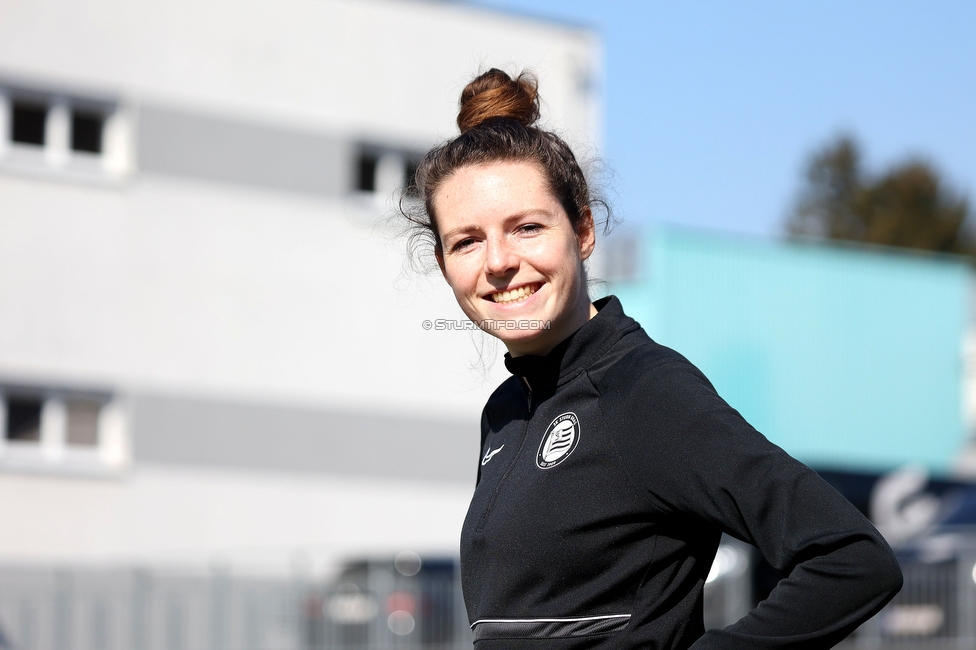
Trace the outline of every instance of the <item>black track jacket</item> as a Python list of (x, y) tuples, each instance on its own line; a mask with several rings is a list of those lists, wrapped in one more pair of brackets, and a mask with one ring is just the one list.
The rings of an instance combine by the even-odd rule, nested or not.
[[(879, 533), (851, 504), (813, 472), (759, 434), (719, 396), (699, 370), (679, 354), (652, 341), (635, 321), (625, 315), (616, 297), (597, 301), (598, 314), (546, 356), (505, 358), (513, 375), (497, 389), (484, 408), (478, 482), (461, 534), (461, 564), (464, 597), (477, 649), (722, 649), (829, 648), (882, 607), (901, 587), (902, 575), (893, 554)], [(768, 561), (786, 577), (754, 611), (726, 629), (703, 632), (701, 591), (723, 531), (757, 546)]]

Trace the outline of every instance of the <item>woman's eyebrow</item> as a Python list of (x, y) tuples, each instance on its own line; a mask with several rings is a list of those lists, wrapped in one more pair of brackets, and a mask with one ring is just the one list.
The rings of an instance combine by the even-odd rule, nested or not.
[(468, 233), (474, 230), (479, 230), (480, 228), (472, 224), (470, 225), (460, 226), (452, 229), (445, 232), (441, 235), (442, 239), (446, 240), (456, 235), (464, 233)]
[(550, 217), (553, 215), (550, 211), (543, 208), (532, 208), (515, 213), (510, 215), (506, 218), (506, 222), (521, 219), (530, 216), (542, 215), (543, 216)]
[(543, 218), (543, 220), (547, 220), (551, 219), (553, 215), (551, 211), (543, 208), (532, 208), (513, 213), (504, 217), (502, 221), (505, 226), (509, 226), (510, 224), (524, 220), (528, 218)]

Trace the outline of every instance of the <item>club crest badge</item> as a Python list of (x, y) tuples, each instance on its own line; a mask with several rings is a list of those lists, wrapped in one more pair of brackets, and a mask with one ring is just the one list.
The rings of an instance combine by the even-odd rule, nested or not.
[(536, 462), (539, 469), (549, 469), (564, 461), (575, 449), (579, 442), (580, 432), (579, 422), (575, 413), (567, 412), (554, 419), (547, 429), (539, 449)]

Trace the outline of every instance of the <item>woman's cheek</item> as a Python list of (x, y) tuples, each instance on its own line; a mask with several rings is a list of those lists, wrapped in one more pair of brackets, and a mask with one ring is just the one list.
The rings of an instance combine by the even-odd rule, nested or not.
[(472, 258), (475, 256), (468, 256), (464, 259), (458, 259), (453, 262), (448, 264), (447, 268), (449, 281), (456, 294), (462, 295), (471, 292), (477, 287), (478, 281), (478, 270), (477, 261)]

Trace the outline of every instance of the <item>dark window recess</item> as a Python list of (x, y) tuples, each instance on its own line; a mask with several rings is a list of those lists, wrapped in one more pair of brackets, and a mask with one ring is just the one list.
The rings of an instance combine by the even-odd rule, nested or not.
[(72, 116), (71, 147), (74, 151), (87, 152), (98, 154), (102, 152), (102, 135), (104, 118), (100, 115), (95, 113), (74, 112)]
[(356, 190), (367, 192), (375, 192), (376, 188), (376, 174), (378, 162), (377, 156), (365, 153), (361, 153), (357, 165), (357, 181)]
[(404, 172), (404, 187), (408, 189), (413, 187), (416, 179), (416, 174), (419, 164), (415, 159), (408, 159), (405, 161)]
[(11, 138), (13, 142), (43, 146), (45, 141), (45, 127), (47, 112), (47, 108), (42, 105), (23, 103), (14, 101), (11, 119)]
[(40, 399), (16, 397), (9, 397), (7, 401), (6, 439), (21, 441), (40, 441), (40, 432), (42, 401)]
[(67, 427), (66, 436), (68, 445), (95, 446), (98, 442), (98, 420), (101, 406), (98, 402), (79, 400), (68, 400), (66, 404), (67, 418)]

